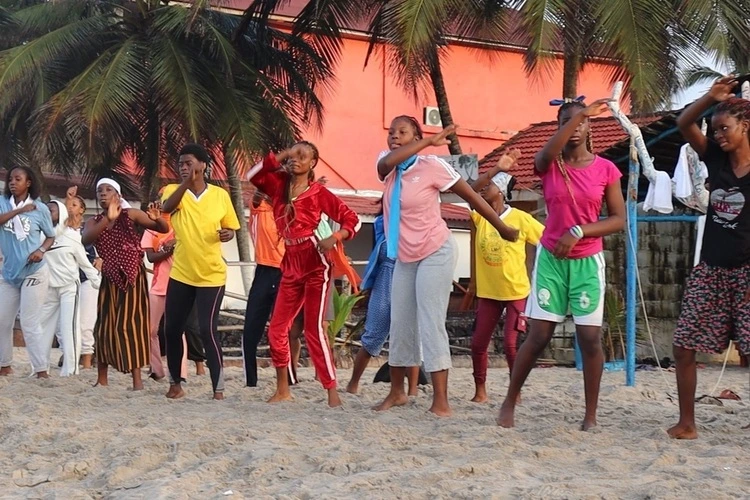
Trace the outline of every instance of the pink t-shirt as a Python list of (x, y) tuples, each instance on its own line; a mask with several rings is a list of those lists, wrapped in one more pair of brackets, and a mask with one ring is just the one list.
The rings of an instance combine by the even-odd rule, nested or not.
[[(173, 259), (172, 256), (153, 265), (153, 274), (150, 293), (159, 296), (166, 296), (168, 282)], [(142, 249), (152, 249), (158, 252), (160, 249), (156, 247), (160, 238), (165, 242), (174, 238), (174, 231), (172, 230), (165, 236), (146, 230), (142, 236), (141, 245)]]
[[(547, 207), (547, 218), (541, 243), (544, 248), (552, 251), (560, 238), (574, 226), (596, 222), (600, 217), (606, 186), (614, 182), (618, 182), (622, 174), (612, 162), (596, 155), (591, 164), (583, 168), (566, 167), (571, 182), (575, 203), (572, 198), (558, 165), (555, 161), (544, 174), (536, 173), (541, 176), (543, 194)], [(573, 259), (585, 258), (603, 251), (603, 241), (601, 237), (583, 238), (573, 248), (568, 258)]]
[[(431, 156), (418, 156), (416, 163), (403, 173), (401, 185), (401, 214), (399, 234), (398, 260), (406, 263), (420, 261), (438, 250), (450, 238), (450, 231), (441, 216), (440, 193), (449, 190), (461, 177), (452, 167), (438, 157)], [(395, 168), (384, 180), (383, 206), (385, 233), (388, 234), (389, 228), (390, 201), (395, 183), (396, 173)], [(378, 161), (389, 152), (385, 151), (378, 156)]]

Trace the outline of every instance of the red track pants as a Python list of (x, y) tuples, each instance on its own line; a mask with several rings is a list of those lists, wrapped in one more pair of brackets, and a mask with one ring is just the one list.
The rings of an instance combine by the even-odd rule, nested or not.
[(474, 378), (476, 383), (486, 383), (488, 360), (488, 349), (495, 328), (501, 317), (503, 310), (507, 310), (504, 327), (504, 335), (503, 339), (505, 356), (511, 372), (516, 358), (518, 333), (525, 331), (525, 319), (524, 314), (526, 303), (526, 299), (511, 301), (499, 301), (490, 299), (478, 298), (478, 304), (475, 328), (472, 338), (471, 344)]
[(288, 332), (295, 318), (304, 304), (304, 332), (307, 348), (319, 378), (324, 388), (328, 389), (336, 387), (336, 374), (332, 352), (328, 342), (328, 336), (322, 325), (327, 299), (328, 290), (331, 285), (331, 267), (329, 261), (317, 251), (315, 239), (311, 239), (295, 245), (287, 244), (284, 258), (281, 264), (282, 275), (269, 327), (268, 334), (272, 360), (275, 368), (290, 367), (291, 361)]

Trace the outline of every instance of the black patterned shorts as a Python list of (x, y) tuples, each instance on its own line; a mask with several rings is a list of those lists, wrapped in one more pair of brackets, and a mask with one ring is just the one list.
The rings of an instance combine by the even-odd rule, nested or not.
[(732, 269), (710, 266), (701, 262), (692, 271), (687, 281), (681, 307), (681, 311), (673, 341), (675, 346), (706, 353), (719, 354), (726, 350), (730, 340), (734, 340), (740, 352), (744, 354), (750, 353), (750, 304), (746, 299), (750, 285), (750, 265)]

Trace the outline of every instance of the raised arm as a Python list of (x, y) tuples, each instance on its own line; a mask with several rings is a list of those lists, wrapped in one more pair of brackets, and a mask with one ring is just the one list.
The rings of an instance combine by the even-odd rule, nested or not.
[(510, 152), (505, 154), (497, 161), (496, 165), (476, 179), (471, 186), (473, 190), (479, 193), (490, 183), (495, 176), (501, 172), (508, 172), (522, 155), (521, 151), (514, 148)]
[(128, 215), (132, 221), (144, 228), (150, 230), (160, 233), (165, 234), (169, 232), (169, 226), (165, 220), (161, 216), (161, 210), (157, 204), (151, 203), (148, 207), (148, 213), (141, 210), (133, 209), (128, 209)]
[(577, 113), (567, 122), (559, 128), (557, 132), (545, 145), (537, 154), (534, 162), (536, 171), (542, 174), (546, 172), (554, 161), (560, 154), (565, 146), (581, 124), (588, 118), (600, 115), (608, 109), (607, 104), (611, 99), (599, 99)]
[(707, 147), (708, 141), (707, 137), (703, 134), (697, 123), (707, 110), (717, 103), (725, 100), (733, 96), (733, 90), (736, 86), (737, 82), (735, 78), (731, 76), (727, 76), (719, 79), (714, 83), (708, 93), (696, 101), (683, 111), (677, 119), (677, 125), (682, 135), (694, 150), (701, 156), (705, 153)]
[(252, 168), (249, 174), (251, 174), (252, 183), (267, 196), (272, 198), (283, 190), (287, 179), (288, 174), (281, 169), (281, 166), (290, 154), (290, 150), (285, 150), (279, 153), (270, 152), (266, 155), (261, 163)]
[(0, 214), (0, 226), (5, 224), (16, 216), (25, 213), (36, 210), (36, 204), (32, 203), (16, 209)]
[(192, 168), (190, 176), (186, 177), (178, 186), (176, 190), (163, 202), (161, 209), (164, 212), (172, 214), (179, 207), (183, 197), (187, 190), (192, 186), (195, 181), (199, 180), (203, 174), (201, 170), (201, 162), (196, 162)]
[(391, 151), (380, 159), (377, 164), (378, 175), (381, 179), (385, 179), (392, 170), (402, 163), (420, 152), (427, 147), (449, 145), (451, 141), (446, 138), (455, 132), (457, 127), (454, 125), (450, 125), (437, 134), (417, 141), (410, 142), (398, 148)]
[(503, 239), (510, 241), (514, 241), (518, 240), (519, 230), (506, 225), (488, 203), (476, 192), (472, 188), (465, 180), (460, 179), (452, 186), (451, 190), (463, 199), (477, 212), (488, 221), (496, 228)]

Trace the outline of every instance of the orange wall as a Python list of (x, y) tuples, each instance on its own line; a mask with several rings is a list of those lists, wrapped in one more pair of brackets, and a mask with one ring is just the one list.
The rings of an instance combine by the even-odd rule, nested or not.
[[(322, 160), (317, 173), (328, 177), (330, 187), (363, 190), (380, 190), (381, 186), (375, 175), (374, 164), (379, 152), (385, 149), (387, 131), (392, 117), (408, 113), (422, 121), (423, 107), (436, 105), (431, 88), (417, 103), (389, 77), (385, 77), (381, 57), (373, 58), (367, 68), (363, 68), (368, 43), (362, 40), (346, 39), (333, 91), (322, 99), (326, 106), (324, 129), (321, 135), (311, 130), (303, 135), (317, 144)], [(562, 65), (545, 77), (527, 79), (523, 71), (522, 54), (456, 46), (452, 46), (443, 63), (443, 71), (454, 121), (460, 126), (459, 139), (464, 153), (476, 153), (482, 157), (500, 145), (513, 134), (532, 123), (554, 119), (556, 110), (548, 104), (550, 99), (560, 97), (562, 85)], [(606, 76), (607, 66), (591, 64), (579, 78), (579, 93), (586, 95), (589, 100), (611, 95), (611, 87)], [(448, 154), (447, 147), (435, 153)], [(438, 130), (426, 127), (427, 132)]]

